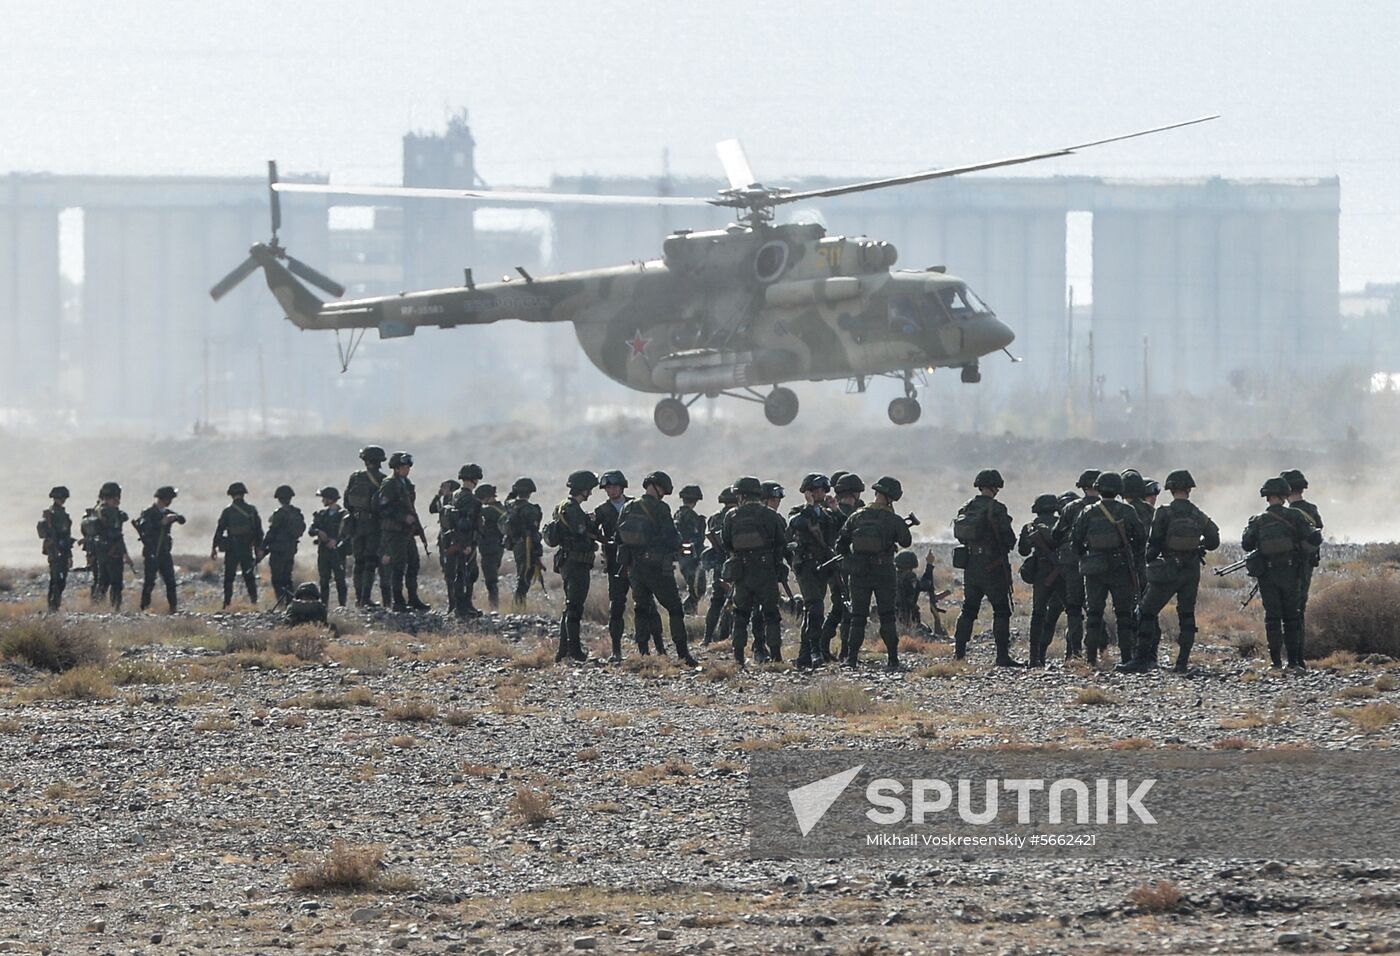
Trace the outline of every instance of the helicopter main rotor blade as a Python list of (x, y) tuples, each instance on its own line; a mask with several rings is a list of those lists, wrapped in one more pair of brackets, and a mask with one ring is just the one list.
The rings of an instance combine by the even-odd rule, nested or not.
[(275, 237), (280, 229), (281, 221), (280, 199), (277, 189), (278, 177), (277, 168), (275, 160), (268, 160), (268, 175), (270, 214), (273, 236)]
[(737, 138), (716, 143), (716, 150), (729, 182), (730, 187), (734, 189), (743, 189), (757, 184), (742, 144)]
[(215, 285), (210, 290), (211, 298), (216, 301), (220, 299), (250, 275), (258, 268), (258, 262), (250, 255)]
[(935, 179), (951, 177), (967, 173), (1016, 165), (1073, 154), (1078, 150), (1206, 122), (1218, 118), (1218, 113), (1185, 121), (1133, 132), (1053, 150), (954, 167), (950, 167), (826, 188), (787, 193), (775, 196), (771, 200), (773, 205), (789, 203), (806, 199), (837, 196)]
[(289, 271), (320, 289), (337, 298), (343, 296), (345, 292), (345, 287), (301, 261), (289, 255), (284, 257)]
[(685, 206), (691, 207), (711, 205), (710, 200), (699, 197), (557, 193), (538, 191), (476, 190), (430, 187), (362, 186), (288, 182), (274, 184), (273, 190), (285, 193), (311, 193), (343, 196), (467, 200), (495, 204), (530, 205), (563, 204), (588, 205)]

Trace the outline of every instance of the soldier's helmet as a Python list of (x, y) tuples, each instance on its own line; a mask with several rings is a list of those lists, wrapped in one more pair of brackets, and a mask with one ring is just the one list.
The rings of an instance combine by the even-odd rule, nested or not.
[(841, 479), (841, 478), (851, 473), (850, 472), (838, 469), (832, 472), (830, 476), (830, 481), (833, 489)]
[(226, 494), (230, 496), (242, 495), (246, 495), (248, 492), (247, 486), (241, 481), (235, 481), (229, 485)]
[(570, 474), (567, 479), (567, 487), (571, 493), (590, 491), (598, 486), (598, 477), (594, 472), (587, 470), (579, 470)]
[(750, 497), (757, 498), (762, 497), (763, 489), (762, 484), (758, 478), (751, 476), (743, 476), (736, 480), (733, 486), (734, 493), (740, 497)]
[(511, 487), (511, 494), (518, 495), (529, 493), (534, 493), (537, 489), (535, 482), (530, 477), (519, 477), (513, 483)]
[(338, 490), (333, 486), (328, 485), (320, 489), (317, 493), (320, 498), (332, 500), (339, 500), (340, 494)]
[(809, 473), (803, 478), (799, 488), (800, 492), (805, 493), (809, 491), (819, 491), (824, 492), (830, 490), (831, 482), (825, 475), (818, 473)]
[(1280, 477), (1287, 482), (1292, 492), (1302, 492), (1308, 488), (1309, 484), (1303, 472), (1296, 469), (1290, 469), (1281, 473)]
[(846, 473), (833, 482), (833, 489), (837, 495), (858, 494), (866, 489), (864, 483), (858, 474)]
[(761, 494), (764, 499), (769, 499), (776, 498), (781, 499), (785, 497), (785, 490), (781, 483), (774, 481), (766, 481), (761, 483)]
[(1037, 514), (1046, 514), (1059, 512), (1062, 506), (1060, 497), (1053, 494), (1048, 493), (1037, 496), (1032, 505), (1032, 511)]
[(467, 463), (460, 468), (458, 474), (458, 479), (463, 481), (472, 480), (480, 481), (484, 476), (483, 470), (478, 464), (472, 463)]
[(290, 486), (285, 484), (277, 487), (274, 493), (274, 498), (279, 501), (290, 501), (295, 495), (294, 489)]
[(1189, 470), (1179, 469), (1169, 473), (1162, 485), (1168, 490), (1187, 490), (1197, 486)]
[(1286, 498), (1291, 492), (1291, 488), (1288, 482), (1281, 477), (1271, 477), (1264, 482), (1260, 490), (1260, 497), (1276, 496)]
[(359, 453), (359, 457), (367, 463), (380, 463), (386, 460), (386, 452), (381, 446), (373, 445), (369, 445), (362, 448)]
[(872, 490), (885, 495), (892, 501), (899, 501), (903, 493), (901, 483), (895, 478), (888, 476), (883, 476), (871, 485)]
[(493, 484), (483, 483), (477, 486), (474, 490), (475, 495), (479, 500), (484, 501), (497, 494), (497, 489)]
[(450, 479), (443, 482), (443, 486), (454, 492), (460, 489), (462, 486), (458, 481)]
[(1161, 484), (1154, 479), (1145, 479), (1145, 493), (1143, 497), (1150, 498), (1160, 495), (1162, 488)]
[(1141, 473), (1134, 469), (1127, 469), (1121, 473), (1123, 493), (1128, 496), (1137, 498), (1146, 497), (1146, 483)]
[(727, 486), (718, 494), (717, 499), (720, 504), (731, 505), (737, 503), (737, 494), (732, 486)]
[(101, 487), (99, 493), (99, 498), (104, 498), (122, 495), (122, 487), (116, 482), (109, 481), (104, 483)]
[(1123, 479), (1117, 472), (1105, 471), (1098, 475), (1094, 482), (1093, 487), (1102, 494), (1116, 496), (1123, 493)]
[(405, 451), (397, 451), (388, 458), (388, 466), (391, 470), (403, 466), (411, 466), (415, 463), (411, 454)]
[(644, 489), (653, 485), (657, 487), (665, 494), (669, 495), (673, 490), (673, 484), (672, 480), (668, 474), (662, 471), (655, 471), (645, 476), (642, 483)]
[(172, 486), (167, 485), (157, 488), (153, 496), (154, 498), (172, 500), (178, 496), (178, 490)]
[(1072, 501), (1079, 500), (1080, 496), (1076, 492), (1071, 490), (1061, 494), (1058, 499), (1062, 507)]
[(984, 487), (999, 488), (1004, 488), (1004, 481), (999, 471), (995, 469), (985, 469), (978, 472), (974, 480), (974, 487), (979, 489)]
[(56, 499), (67, 500), (70, 496), (68, 488), (64, 486), (54, 486), (49, 493), (50, 499)]
[(904, 570), (912, 570), (916, 568), (918, 564), (918, 555), (912, 550), (905, 549), (897, 553), (894, 558), (894, 562), (897, 569)]
[(690, 484), (681, 488), (678, 494), (681, 500), (686, 501), (698, 501), (703, 500), (703, 493), (701, 487), (695, 484)]
[(600, 485), (605, 488), (611, 485), (615, 485), (626, 490), (628, 486), (628, 482), (623, 472), (619, 470), (608, 470), (603, 473), (600, 479)]
[(295, 600), (310, 601), (320, 601), (321, 597), (318, 585), (313, 582), (305, 582), (298, 586), (294, 593)]
[(1093, 469), (1087, 469), (1082, 472), (1076, 482), (1076, 487), (1083, 489), (1090, 489), (1096, 487), (1096, 482), (1100, 475), (1100, 471)]

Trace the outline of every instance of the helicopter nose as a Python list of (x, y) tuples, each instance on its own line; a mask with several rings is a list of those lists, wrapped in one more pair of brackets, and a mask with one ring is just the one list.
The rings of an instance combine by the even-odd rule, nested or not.
[(964, 329), (964, 340), (965, 350), (976, 356), (986, 355), (1007, 347), (1015, 338), (1015, 333), (992, 313), (982, 313), (971, 321)]

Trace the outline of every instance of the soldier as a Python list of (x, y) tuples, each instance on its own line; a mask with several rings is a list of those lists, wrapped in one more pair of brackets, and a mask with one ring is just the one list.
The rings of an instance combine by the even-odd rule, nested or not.
[[(408, 492), (408, 498), (412, 521), (411, 528), (411, 537), (419, 540), (410, 542), (404, 576), (404, 580), (407, 598), (406, 605), (408, 609), (416, 611), (427, 611), (431, 609), (430, 605), (422, 601), (419, 594), (419, 579), (421, 567), (421, 561), (418, 544), (422, 543), (424, 551), (430, 553), (426, 533), (416, 507), (416, 487), (406, 473), (402, 478)], [(413, 457), (404, 451), (402, 461), (411, 465)]]
[[(822, 630), (821, 647), (827, 660), (833, 659), (830, 649), (832, 639), (840, 632), (839, 654), (835, 659), (845, 663), (848, 656), (851, 624), (850, 603), (851, 592), (847, 562), (841, 561), (835, 567), (835, 572), (830, 581), (831, 607)], [(832, 488), (836, 498), (835, 505), (829, 507), (838, 537), (844, 522), (864, 505), (860, 495), (866, 488), (859, 474), (837, 471), (832, 475)]]
[(682, 503), (675, 513), (677, 531), (682, 543), (682, 553), (677, 565), (687, 588), (685, 608), (687, 614), (694, 614), (703, 595), (705, 586), (701, 562), (701, 557), (705, 542), (706, 518), (696, 511), (695, 505), (703, 499), (702, 489), (697, 485), (693, 484), (681, 487), (679, 494)]
[(122, 491), (121, 486), (113, 481), (102, 484), (99, 494), (99, 503), (96, 515), (96, 552), (101, 572), (102, 585), (97, 598), (109, 598), (114, 609), (120, 610), (123, 589), (124, 565), (131, 562), (124, 538), (124, 527), (128, 518), (127, 514), (120, 510)]
[[(307, 582), (298, 586), (295, 590), (293, 598), (288, 604), (285, 619), (288, 626), (296, 626), (308, 624), (316, 624), (327, 625), (327, 605), (322, 599), (322, 592), (315, 583)], [(344, 583), (342, 578), (341, 586), (343, 594)], [(342, 607), (344, 602), (342, 597)]]
[(537, 577), (543, 585), (542, 571), (541, 542), (539, 529), (543, 517), (541, 508), (528, 499), (536, 490), (536, 484), (529, 477), (520, 477), (514, 482), (507, 499), (501, 525), (505, 546), (512, 551), (515, 563), (516, 577), (514, 604), (518, 610), (524, 607), (529, 588)]
[(1029, 625), (1029, 666), (1045, 667), (1047, 653), (1065, 604), (1065, 568), (1067, 563), (1059, 552), (1071, 551), (1067, 542), (1057, 547), (1053, 535), (1054, 524), (1061, 509), (1061, 499), (1053, 494), (1041, 494), (1034, 501), (1032, 508), (1034, 518), (1021, 529), (1017, 546), (1018, 552), (1025, 557), (1020, 570), (1021, 579), (1032, 585), (1032, 610)]
[(1138, 609), (1138, 637), (1133, 661), (1118, 665), (1118, 671), (1143, 672), (1157, 668), (1160, 631), (1158, 614), (1175, 595), (1179, 627), (1178, 652), (1173, 671), (1187, 674), (1190, 654), (1196, 634), (1195, 609), (1204, 554), (1219, 547), (1220, 539), (1218, 526), (1188, 498), (1196, 483), (1188, 470), (1176, 470), (1167, 475), (1166, 487), (1172, 494), (1172, 501), (1156, 510), (1151, 520), (1145, 557), (1147, 584)]
[(1145, 479), (1145, 489), (1146, 487), (1145, 501), (1155, 510), (1159, 496), (1162, 490), (1162, 485), (1154, 479)]
[(228, 608), (232, 601), (234, 577), (241, 572), (251, 604), (257, 605), (257, 588), (256, 565), (262, 558), (263, 527), (257, 509), (245, 501), (248, 487), (242, 482), (234, 482), (226, 490), (232, 501), (221, 513), (214, 535), (210, 558), (215, 558), (221, 549), (224, 553), (223, 608)]
[(172, 555), (172, 524), (185, 524), (186, 518), (170, 509), (178, 492), (173, 486), (161, 486), (154, 494), (154, 503), (140, 514), (133, 524), (142, 543), (143, 563), (143, 582), (140, 605), (142, 611), (149, 608), (158, 574), (164, 584), (170, 613), (174, 613), (177, 606), (176, 580)]
[(1122, 477), (1116, 472), (1102, 472), (1094, 483), (1101, 497), (1090, 506), (1080, 510), (1071, 532), (1071, 541), (1075, 553), (1080, 555), (1080, 569), (1085, 581), (1085, 635), (1087, 660), (1096, 665), (1100, 651), (1106, 646), (1104, 614), (1108, 598), (1112, 598), (1116, 620), (1120, 660), (1127, 660), (1134, 654), (1136, 596), (1138, 592), (1137, 569), (1142, 562), (1146, 536), (1135, 509), (1116, 498), (1122, 492)]
[[(1304, 492), (1310, 485), (1301, 470), (1291, 469), (1283, 472), (1280, 476), (1289, 483), (1290, 491), (1288, 499), (1289, 507), (1302, 512), (1320, 533), (1324, 527), (1320, 512), (1316, 505), (1304, 498)], [(1300, 589), (1299, 634), (1306, 639), (1306, 610), (1310, 595), (1311, 582), (1315, 570), (1320, 564), (1320, 548), (1306, 546), (1300, 577)]]
[[(1154, 506), (1146, 500), (1148, 492), (1147, 482), (1137, 469), (1126, 469), (1120, 473), (1123, 480), (1123, 501), (1133, 507), (1138, 516), (1140, 524), (1145, 531), (1150, 528), (1153, 518)], [(1139, 602), (1147, 589), (1145, 557), (1137, 566), (1138, 598)]]
[(1074, 499), (1061, 496), (1062, 510), (1056, 522), (1052, 535), (1065, 584), (1064, 598), (1066, 622), (1066, 659), (1078, 658), (1083, 653), (1085, 589), (1085, 580), (1079, 569), (1079, 557), (1071, 543), (1072, 530), (1077, 517), (1084, 509), (1097, 503), (1099, 497), (1093, 486), (1100, 474), (1098, 470), (1090, 469), (1082, 472), (1075, 485), (1083, 495)]
[(1010, 654), (1010, 630), (1012, 581), (1009, 554), (1018, 541), (1006, 506), (995, 499), (1005, 483), (996, 469), (986, 469), (975, 475), (974, 485), (979, 494), (965, 504), (953, 522), (954, 537), (960, 542), (960, 551), (964, 572), (964, 599), (955, 630), (955, 659), (963, 659), (984, 596), (993, 609), (993, 633), (996, 652), (995, 664), (1000, 667), (1021, 666)]
[(829, 660), (829, 647), (821, 640), (826, 611), (825, 601), (830, 583), (837, 573), (837, 569), (827, 563), (833, 558), (839, 523), (828, 503), (830, 482), (826, 475), (813, 473), (805, 476), (799, 486), (805, 502), (791, 511), (787, 526), (788, 544), (792, 565), (803, 601), (803, 618), (800, 645), (796, 663), (799, 668), (814, 666)]
[(728, 578), (733, 589), (733, 649), (735, 661), (742, 667), (750, 626), (754, 617), (760, 617), (764, 633), (754, 633), (755, 661), (781, 660), (781, 620), (778, 595), (778, 577), (786, 572), (787, 526), (781, 517), (763, 503), (764, 486), (756, 477), (744, 476), (732, 485), (740, 503), (725, 516), (721, 536), (727, 557)]
[(46, 557), (49, 569), (47, 604), (50, 611), (56, 611), (60, 609), (68, 574), (71, 568), (74, 542), (72, 519), (66, 509), (66, 502), (70, 496), (67, 487), (57, 486), (50, 490), (51, 506), (45, 509), (37, 526), (38, 535), (43, 541), (42, 552)]
[(263, 543), (263, 551), (269, 556), (270, 585), (276, 597), (274, 608), (290, 603), (294, 598), (294, 574), (295, 558), (301, 538), (306, 531), (306, 525), (302, 511), (291, 503), (295, 494), (290, 485), (277, 486), (273, 496), (280, 506), (271, 513)]
[[(474, 490), (475, 496), (481, 504), (481, 515), (478, 528), (477, 545), (480, 573), (488, 595), (489, 607), (495, 611), (499, 606), (499, 571), (505, 551), (501, 527), (501, 519), (505, 513), (503, 506), (498, 502), (496, 486), (489, 484), (479, 484)], [(469, 616), (473, 610), (479, 615), (472, 603), (471, 595), (468, 591), (466, 604)]]
[(438, 531), (436, 539), (440, 566), (448, 599), (448, 614), (455, 613), (462, 565), (462, 548), (453, 545), (453, 526), (455, 522), (453, 499), (462, 486), (459, 481), (450, 479), (441, 483), (429, 506), (430, 514), (438, 515)]
[(870, 486), (875, 495), (873, 503), (858, 509), (846, 519), (839, 533), (836, 549), (844, 558), (849, 571), (850, 605), (850, 635), (843, 664), (850, 668), (857, 668), (873, 595), (877, 604), (880, 634), (888, 654), (887, 669), (892, 672), (899, 670), (895, 599), (896, 577), (893, 556), (897, 549), (910, 547), (912, 540), (908, 523), (893, 512), (892, 504), (902, 498), (902, 485), (895, 479), (886, 475)]
[(1265, 614), (1265, 627), (1272, 665), (1276, 668), (1283, 667), (1282, 653), (1286, 648), (1288, 668), (1305, 670), (1300, 597), (1302, 569), (1310, 559), (1311, 550), (1321, 546), (1322, 533), (1300, 509), (1288, 507), (1287, 501), (1292, 489), (1283, 477), (1273, 477), (1264, 482), (1259, 494), (1267, 500), (1267, 510), (1250, 518), (1242, 536), (1242, 549), (1252, 554), (1249, 570), (1256, 579)]
[(608, 578), (609, 621), (608, 625), (611, 644), (610, 662), (616, 663), (622, 660), (622, 639), (625, 627), (625, 612), (630, 589), (627, 574), (618, 557), (619, 545), (616, 534), (619, 518), (630, 499), (625, 493), (628, 484), (625, 475), (619, 469), (603, 472), (600, 481), (606, 498), (592, 513), (603, 547), (605, 571)]
[(391, 602), (379, 573), (380, 557), (380, 525), (373, 501), (385, 478), (382, 466), (387, 456), (383, 448), (376, 445), (369, 445), (361, 449), (359, 456), (365, 468), (350, 474), (343, 497), (351, 529), (352, 554), (354, 559), (353, 579), (356, 607), (377, 607), (372, 599), (376, 578), (381, 580), (381, 599), (386, 605)]
[(671, 512), (664, 499), (673, 489), (672, 481), (665, 472), (655, 471), (643, 480), (643, 495), (625, 505), (618, 519), (619, 560), (626, 567), (637, 612), (649, 607), (657, 619), (648, 625), (638, 620), (638, 643), (642, 653), (646, 653), (646, 634), (651, 633), (655, 638), (658, 652), (662, 652), (660, 622), (653, 601), (667, 611), (672, 640), (678, 657), (687, 665), (696, 664), (689, 652), (683, 604), (676, 587), (673, 567), (680, 550), (680, 542)]
[(99, 530), (98, 513), (101, 504), (99, 500), (91, 506), (85, 509), (79, 524), (80, 532), (80, 542), (90, 574), (90, 600), (96, 602), (100, 593), (105, 593), (105, 586), (102, 580), (102, 575), (97, 538)]
[(581, 645), (581, 623), (596, 555), (598, 530), (596, 520), (582, 507), (598, 484), (598, 476), (591, 471), (580, 470), (570, 474), (567, 480), (568, 497), (555, 507), (549, 531), (550, 544), (557, 548), (553, 556), (554, 570), (562, 577), (565, 605), (560, 620), (556, 663), (568, 658), (584, 663), (590, 658)]
[(924, 559), (924, 570), (921, 576), (915, 573), (919, 565), (918, 555), (913, 550), (902, 550), (895, 555), (896, 578), (896, 625), (922, 637), (932, 637), (934, 632), (923, 623), (919, 607), (919, 598), (922, 593), (934, 594), (933, 574), (934, 558), (932, 550), (926, 551)]
[[(452, 498), (451, 511), (452, 530), (449, 550), (456, 551), (452, 578), (448, 584), (452, 606), (460, 618), (479, 618), (483, 613), (474, 604), (475, 583), (482, 573), (479, 563), (488, 560), (483, 550), (487, 539), (493, 544), (494, 561), (487, 583), (490, 605), (494, 610), (498, 605), (497, 583), (502, 550), (500, 546), (499, 507), (489, 513), (485, 505), (485, 498), (477, 493), (484, 473), (479, 464), (467, 463), (459, 469), (458, 476), (461, 486)], [(491, 496), (494, 501), (494, 488)]]
[(738, 502), (732, 487), (726, 487), (716, 497), (722, 508), (709, 518), (706, 525), (706, 538), (709, 545), (704, 554), (704, 562), (712, 580), (711, 598), (706, 612), (704, 645), (729, 640), (732, 626), (732, 614), (730, 597), (732, 593), (732, 584), (723, 580), (720, 572), (728, 555), (722, 541), (723, 522), (728, 513)]
[(324, 486), (318, 493), (324, 507), (314, 513), (308, 536), (314, 539), (317, 545), (317, 564), (319, 580), (318, 601), (324, 596), (325, 604), (329, 602), (331, 581), (333, 577), (339, 606), (344, 607), (347, 602), (347, 587), (345, 557), (349, 542), (345, 533), (348, 513), (339, 505), (340, 493), (334, 486)]
[(375, 512), (379, 522), (379, 546), (381, 570), (381, 586), (391, 597), (393, 611), (402, 613), (410, 610), (404, 595), (404, 585), (410, 563), (409, 552), (418, 550), (414, 538), (417, 528), (413, 497), (413, 488), (408, 476), (413, 465), (412, 455), (399, 451), (392, 454), (388, 459), (389, 474), (380, 485), (374, 501)]

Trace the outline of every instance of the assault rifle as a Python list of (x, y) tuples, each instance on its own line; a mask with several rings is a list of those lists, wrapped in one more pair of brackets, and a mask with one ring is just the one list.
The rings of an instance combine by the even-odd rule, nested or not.
[[(817, 567), (817, 571), (823, 571), (835, 565), (843, 559), (844, 555), (832, 553), (833, 555)], [(912, 512), (902, 518), (906, 526), (911, 528), (921, 524), (920, 520), (915, 513)]]
[(1249, 552), (1236, 562), (1213, 569), (1213, 573), (1217, 576), (1223, 576), (1228, 575), (1245, 568), (1249, 562), (1254, 558), (1256, 552)]

